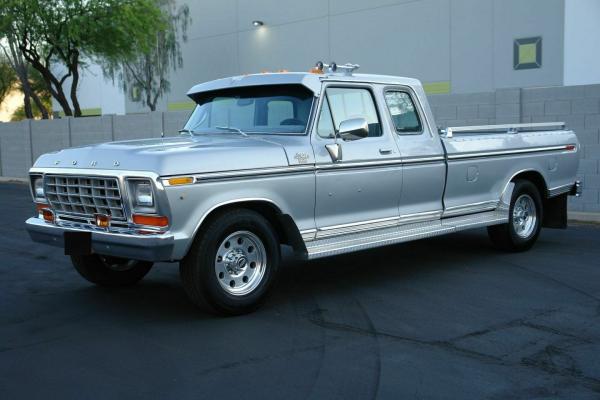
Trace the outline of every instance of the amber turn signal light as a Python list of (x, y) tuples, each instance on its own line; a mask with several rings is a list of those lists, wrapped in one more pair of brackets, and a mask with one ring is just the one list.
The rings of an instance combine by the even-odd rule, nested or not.
[(110, 225), (110, 216), (102, 214), (96, 214), (95, 217), (95, 222), (98, 227), (104, 228), (108, 228)]
[(142, 215), (134, 214), (132, 218), (134, 223), (140, 225), (153, 226), (160, 227), (164, 227), (168, 226), (169, 222), (167, 216), (160, 216)]
[(177, 177), (168, 179), (168, 182), (170, 186), (183, 185), (190, 184), (194, 183), (194, 177), (189, 176), (187, 177)]
[(50, 209), (46, 208), (42, 208), (41, 211), (43, 218), (46, 222), (54, 222), (54, 214)]

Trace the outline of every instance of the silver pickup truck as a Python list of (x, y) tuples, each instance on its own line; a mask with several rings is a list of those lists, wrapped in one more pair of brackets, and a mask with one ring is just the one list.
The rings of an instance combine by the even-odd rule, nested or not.
[(580, 148), (576, 135), (561, 123), (524, 124), (437, 128), (420, 81), (408, 78), (352, 73), (357, 65), (319, 65), (309, 73), (266, 73), (225, 78), (196, 85), (187, 94), (197, 104), (178, 137), (123, 141), (63, 150), (40, 156), (30, 171), (31, 190), (38, 214), (25, 222), (32, 240), (65, 248), (79, 274), (99, 286), (132, 285), (144, 277), (154, 262), (178, 262), (183, 285), (192, 302), (221, 314), (247, 313), (260, 305), (275, 280), (280, 260), (280, 244), (288, 244), (304, 259), (315, 259), (485, 226), (494, 245), (512, 252), (531, 248), (543, 227), (566, 228), (567, 196), (581, 192), (576, 176)]

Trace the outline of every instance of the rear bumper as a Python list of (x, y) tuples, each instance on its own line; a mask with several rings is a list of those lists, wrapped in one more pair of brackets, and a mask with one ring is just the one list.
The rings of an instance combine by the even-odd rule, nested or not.
[(582, 185), (581, 181), (577, 180), (573, 185), (569, 194), (569, 195), (573, 196), (580, 197), (582, 193)]
[[(174, 236), (169, 234), (153, 235), (140, 235), (122, 234), (107, 232), (92, 231), (92, 252), (94, 253), (138, 260), (151, 261), (171, 261), (173, 257), (173, 253), (175, 245)], [(36, 242), (64, 248), (64, 231), (76, 231), (88, 231), (80, 229), (63, 227), (47, 223), (39, 218), (31, 217), (26, 222), (26, 228), (32, 240)]]

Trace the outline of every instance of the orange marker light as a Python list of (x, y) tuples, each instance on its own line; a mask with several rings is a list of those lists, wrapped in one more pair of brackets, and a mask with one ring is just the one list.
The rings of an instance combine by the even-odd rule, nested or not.
[(134, 214), (132, 218), (134, 223), (140, 225), (153, 226), (160, 227), (164, 227), (168, 226), (169, 222), (167, 216), (160, 216), (142, 215)]
[(54, 214), (51, 210), (47, 208), (43, 208), (41, 211), (43, 218), (46, 222), (54, 222)]
[(96, 214), (95, 217), (95, 222), (98, 227), (107, 228), (110, 226), (110, 216), (101, 214)]
[(43, 209), (47, 209), (49, 208), (48, 204), (40, 203), (35, 203), (36, 209), (37, 212), (38, 210), (38, 213), (41, 213)]
[(180, 185), (190, 184), (194, 183), (194, 177), (189, 176), (187, 177), (181, 177), (169, 178), (168, 181), (169, 185), (173, 186)]
[(576, 146), (572, 144), (568, 145), (566, 145), (565, 148), (566, 150), (571, 151), (576, 149)]

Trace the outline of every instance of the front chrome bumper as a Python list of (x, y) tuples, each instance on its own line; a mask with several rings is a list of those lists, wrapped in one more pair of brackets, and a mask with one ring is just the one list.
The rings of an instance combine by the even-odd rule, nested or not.
[[(153, 235), (141, 235), (123, 234), (108, 232), (92, 231), (92, 252), (99, 254), (138, 260), (151, 261), (171, 261), (173, 258), (173, 253), (175, 245), (174, 236), (169, 234)], [(26, 220), (26, 228), (32, 240), (36, 242), (64, 248), (64, 231), (81, 232), (90, 232), (87, 230), (59, 226), (48, 223), (39, 218), (33, 217)]]

